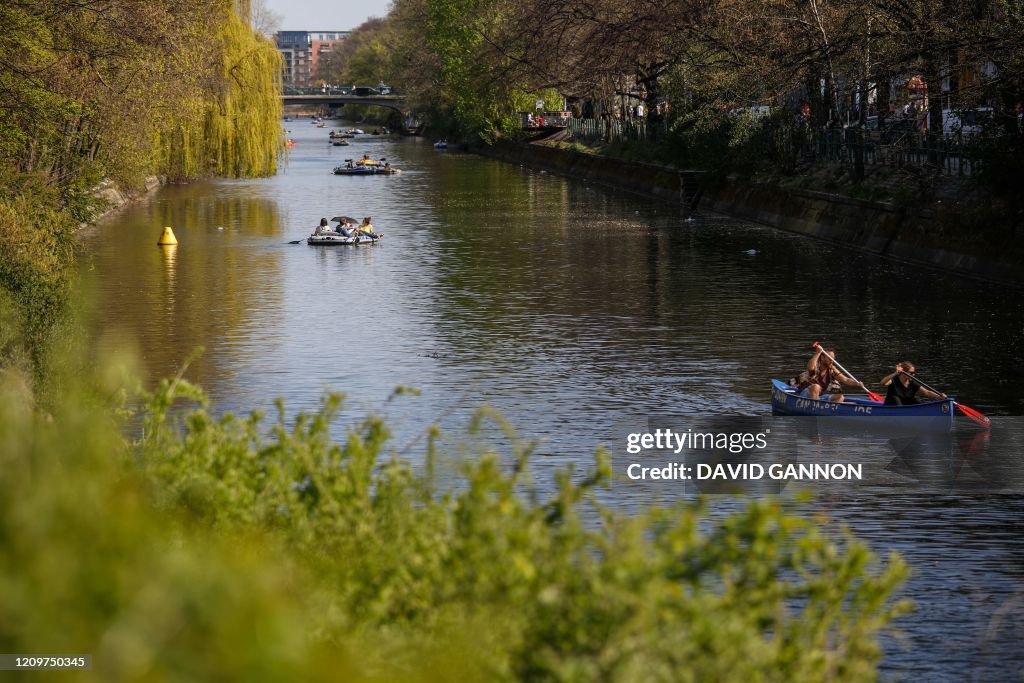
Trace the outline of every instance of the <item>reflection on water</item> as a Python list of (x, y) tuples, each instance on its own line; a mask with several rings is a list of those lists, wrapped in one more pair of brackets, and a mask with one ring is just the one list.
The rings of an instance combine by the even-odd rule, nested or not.
[[(482, 402), (499, 407), (525, 435), (541, 440), (538, 481), (549, 481), (550, 466), (588, 460), (596, 444), (612, 442), (612, 423), (624, 414), (767, 415), (770, 377), (791, 377), (806, 363), (813, 340), (837, 346), (844, 365), (867, 382), (875, 382), (899, 360), (911, 359), (928, 382), (992, 416), (1024, 413), (1024, 336), (1019, 334), (1024, 304), (1021, 294), (948, 274), (930, 272), (711, 214), (688, 223), (678, 209), (554, 176), (463, 154), (437, 153), (424, 141), (357, 138), (349, 149), (331, 147), (323, 130), (294, 124), (288, 167), (274, 179), (211, 182), (163, 188), (151, 201), (128, 209), (103, 226), (88, 246), (101, 300), (98, 327), (130, 333), (137, 340), (149, 379), (172, 374), (197, 346), (207, 349), (186, 375), (204, 386), (222, 410), (265, 408), (280, 395), (291, 409), (313, 409), (326, 387), (350, 392), (351, 402), (343, 420), (379, 407), (396, 385), (416, 385), (424, 394), (386, 407), (398, 446), (411, 442), (435, 419), (454, 434)], [(981, 651), (968, 647), (983, 614), (1018, 595), (1023, 558), (1020, 499), (825, 498), (816, 504), (884, 550), (897, 547), (919, 569), (908, 590), (921, 606), (908, 628), (914, 650), (891, 654), (891, 669), (927, 670), (928, 680), (963, 680)], [(373, 247), (313, 247), (301, 243), (321, 217), (370, 215), (385, 238)], [(333, 176), (330, 170), (348, 156), (386, 157), (404, 173), (385, 177)], [(989, 591), (963, 624), (949, 607), (980, 585)], [(172, 255), (154, 245), (164, 225), (172, 225), (180, 243)], [(936, 647), (955, 640), (959, 664), (935, 656)], [(1001, 659), (1020, 669), (1021, 653)]]
[[(112, 222), (102, 226), (90, 252), (92, 272), (102, 278), (99, 287), (104, 296), (102, 317), (98, 322), (103, 330), (131, 333), (138, 346), (143, 363), (151, 378), (174, 375), (196, 347), (211, 349), (194, 363), (189, 375), (204, 385), (229, 378), (231, 364), (219, 360), (233, 355), (229, 341), (234, 338), (251, 338), (251, 325), (262, 326), (265, 313), (272, 316), (281, 305), (278, 258), (273, 252), (258, 248), (259, 238), (280, 238), (283, 226), (274, 202), (231, 187), (201, 183), (164, 188), (147, 203), (129, 208)], [(155, 246), (156, 239), (166, 225), (172, 226), (179, 241), (177, 245)]]
[(178, 245), (160, 245), (160, 249), (164, 254), (164, 264), (166, 267), (165, 271), (167, 275), (165, 282), (167, 290), (164, 295), (164, 300), (174, 302), (174, 266), (178, 256)]

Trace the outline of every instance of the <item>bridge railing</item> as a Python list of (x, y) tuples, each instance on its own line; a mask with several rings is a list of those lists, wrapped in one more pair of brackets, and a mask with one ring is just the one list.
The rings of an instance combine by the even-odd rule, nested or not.
[(646, 119), (632, 119), (570, 118), (567, 123), (567, 127), (573, 138), (585, 141), (601, 141), (610, 142), (630, 140), (643, 140), (654, 139), (652, 134), (663, 132), (665, 123), (659, 122), (653, 125), (659, 127), (653, 132)]
[(321, 87), (289, 86), (283, 86), (283, 94), (287, 96), (306, 95), (347, 95), (352, 94), (352, 88), (347, 86), (333, 86), (325, 88)]
[(520, 120), (523, 128), (539, 127), (539, 118), (543, 116), (543, 121), (544, 127), (558, 127), (563, 128), (568, 126), (572, 116), (571, 112), (567, 111), (545, 111), (539, 115), (534, 112), (519, 112)]
[[(306, 95), (310, 96), (323, 95), (335, 96), (339, 95), (346, 96), (356, 94), (354, 86), (286, 86), (283, 87), (283, 95), (288, 96), (299, 96)], [(385, 92), (380, 92), (378, 88), (369, 93), (361, 92), (360, 95), (369, 97), (378, 96), (395, 96), (400, 94), (393, 88), (387, 87)]]

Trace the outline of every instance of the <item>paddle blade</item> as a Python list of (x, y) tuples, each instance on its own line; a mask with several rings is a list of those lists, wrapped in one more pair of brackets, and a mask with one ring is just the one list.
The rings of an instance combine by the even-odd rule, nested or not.
[(865, 389), (869, 398), (873, 401), (877, 402), (884, 403), (884, 397), (870, 390)]
[(959, 403), (955, 403), (958, 409), (965, 415), (984, 429), (989, 429), (991, 424), (991, 420), (977, 410)]

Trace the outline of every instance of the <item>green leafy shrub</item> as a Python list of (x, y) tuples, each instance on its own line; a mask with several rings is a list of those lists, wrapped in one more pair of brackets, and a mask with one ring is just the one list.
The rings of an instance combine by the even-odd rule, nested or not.
[(47, 371), (50, 360), (47, 349), (51, 348), (50, 339), (71, 335), (67, 327), (70, 321), (69, 297), (75, 256), (73, 232), (76, 225), (67, 212), (50, 208), (52, 199), (46, 192), (34, 187), (26, 175), (19, 187), (11, 188), (6, 196), (0, 193), (0, 308), (3, 324), (0, 330), (0, 368), (19, 368), (30, 372), (34, 384), (39, 384)]
[[(194, 525), (230, 536), (259, 530), (275, 539), (320, 582), (324, 604), (307, 626), (340, 643), (354, 633), (382, 633), (396, 637), (400, 652), (417, 651), (413, 644), (465, 638), (461, 625), (474, 624), (473, 634), (487, 644), (486, 673), (493, 679), (598, 680), (871, 680), (879, 653), (875, 636), (897, 609), (888, 599), (907, 572), (897, 557), (879, 571), (869, 550), (851, 538), (831, 542), (811, 522), (785, 513), (777, 502), (757, 502), (706, 531), (705, 506), (695, 503), (625, 517), (593, 502), (594, 489), (607, 483), (611, 466), (600, 452), (594, 470), (584, 478), (561, 472), (556, 493), (543, 501), (528, 479), (529, 444), (515, 447), (510, 464), (490, 452), (462, 465), (463, 482), (441, 491), (432, 480), (437, 454), (428, 445), (423, 474), (396, 458), (382, 458), (389, 433), (380, 419), (366, 419), (338, 445), (328, 435), (342, 398), (331, 394), (317, 413), (299, 416), (290, 428), (282, 410), (265, 438), (261, 416), (212, 418), (199, 389), (180, 381), (165, 383), (153, 397), (140, 458), (164, 509), (188, 509)], [(173, 420), (170, 409), (179, 394), (198, 402), (199, 408)], [(483, 412), (475, 429), (490, 415)]]
[(610, 481), (610, 462), (601, 451), (591, 472), (561, 471), (548, 495), (533, 483), (529, 469), (531, 444), (522, 442), (493, 411), (480, 410), (469, 429), (478, 434), (496, 423), (513, 446), (505, 458), (486, 450), (460, 464), (457, 477), (442, 485), (433, 431), (418, 468), (386, 452), (389, 434), (385, 422), (371, 416), (347, 430), (341, 443), (330, 437), (343, 400), (328, 394), (318, 410), (286, 420), (284, 406), (269, 426), (261, 415), (213, 417), (203, 392), (180, 377), (164, 381), (148, 399), (139, 442), (126, 443), (121, 400), (130, 368), (98, 361), (95, 372), (64, 366), (60, 393), (45, 413), (33, 406), (31, 381), (14, 368), (0, 373), (0, 648), (7, 652), (93, 654), (93, 671), (68, 674), (75, 681), (309, 680), (408, 681), (865, 681), (875, 679), (879, 632), (905, 605), (890, 598), (908, 571), (896, 556), (883, 565), (852, 536), (831, 540), (810, 520), (786, 513), (778, 502), (757, 502), (713, 522), (701, 501), (626, 516), (597, 503), (595, 492)]

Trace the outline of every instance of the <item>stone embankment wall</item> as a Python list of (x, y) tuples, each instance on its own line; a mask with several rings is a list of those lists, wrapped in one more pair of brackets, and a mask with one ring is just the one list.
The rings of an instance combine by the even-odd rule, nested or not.
[(136, 193), (131, 193), (120, 190), (111, 180), (105, 180), (101, 182), (94, 195), (108, 203), (108, 208), (103, 215), (114, 211), (124, 205), (140, 197), (148, 194), (157, 188), (161, 183), (160, 179), (155, 176), (150, 176), (145, 179), (145, 189)]
[(144, 188), (134, 192), (127, 192), (120, 189), (110, 180), (103, 180), (94, 191), (95, 196), (103, 200), (107, 203), (106, 207), (89, 222), (80, 224), (76, 235), (79, 240), (87, 241), (97, 234), (98, 226), (106, 218), (113, 216), (123, 207), (147, 197), (163, 184), (163, 180), (156, 176), (150, 176), (145, 179)]
[(628, 162), (541, 145), (505, 142), (472, 150), (485, 156), (554, 172), (676, 203), (692, 204), (695, 199), (700, 199), (700, 208), (756, 222), (903, 261), (1024, 287), (1024, 250), (1007, 238), (1003, 245), (980, 239), (970, 224), (970, 212), (963, 209), (910, 209), (892, 203), (861, 200), (823, 192), (795, 189), (731, 178), (696, 192), (699, 174), (644, 163)]

